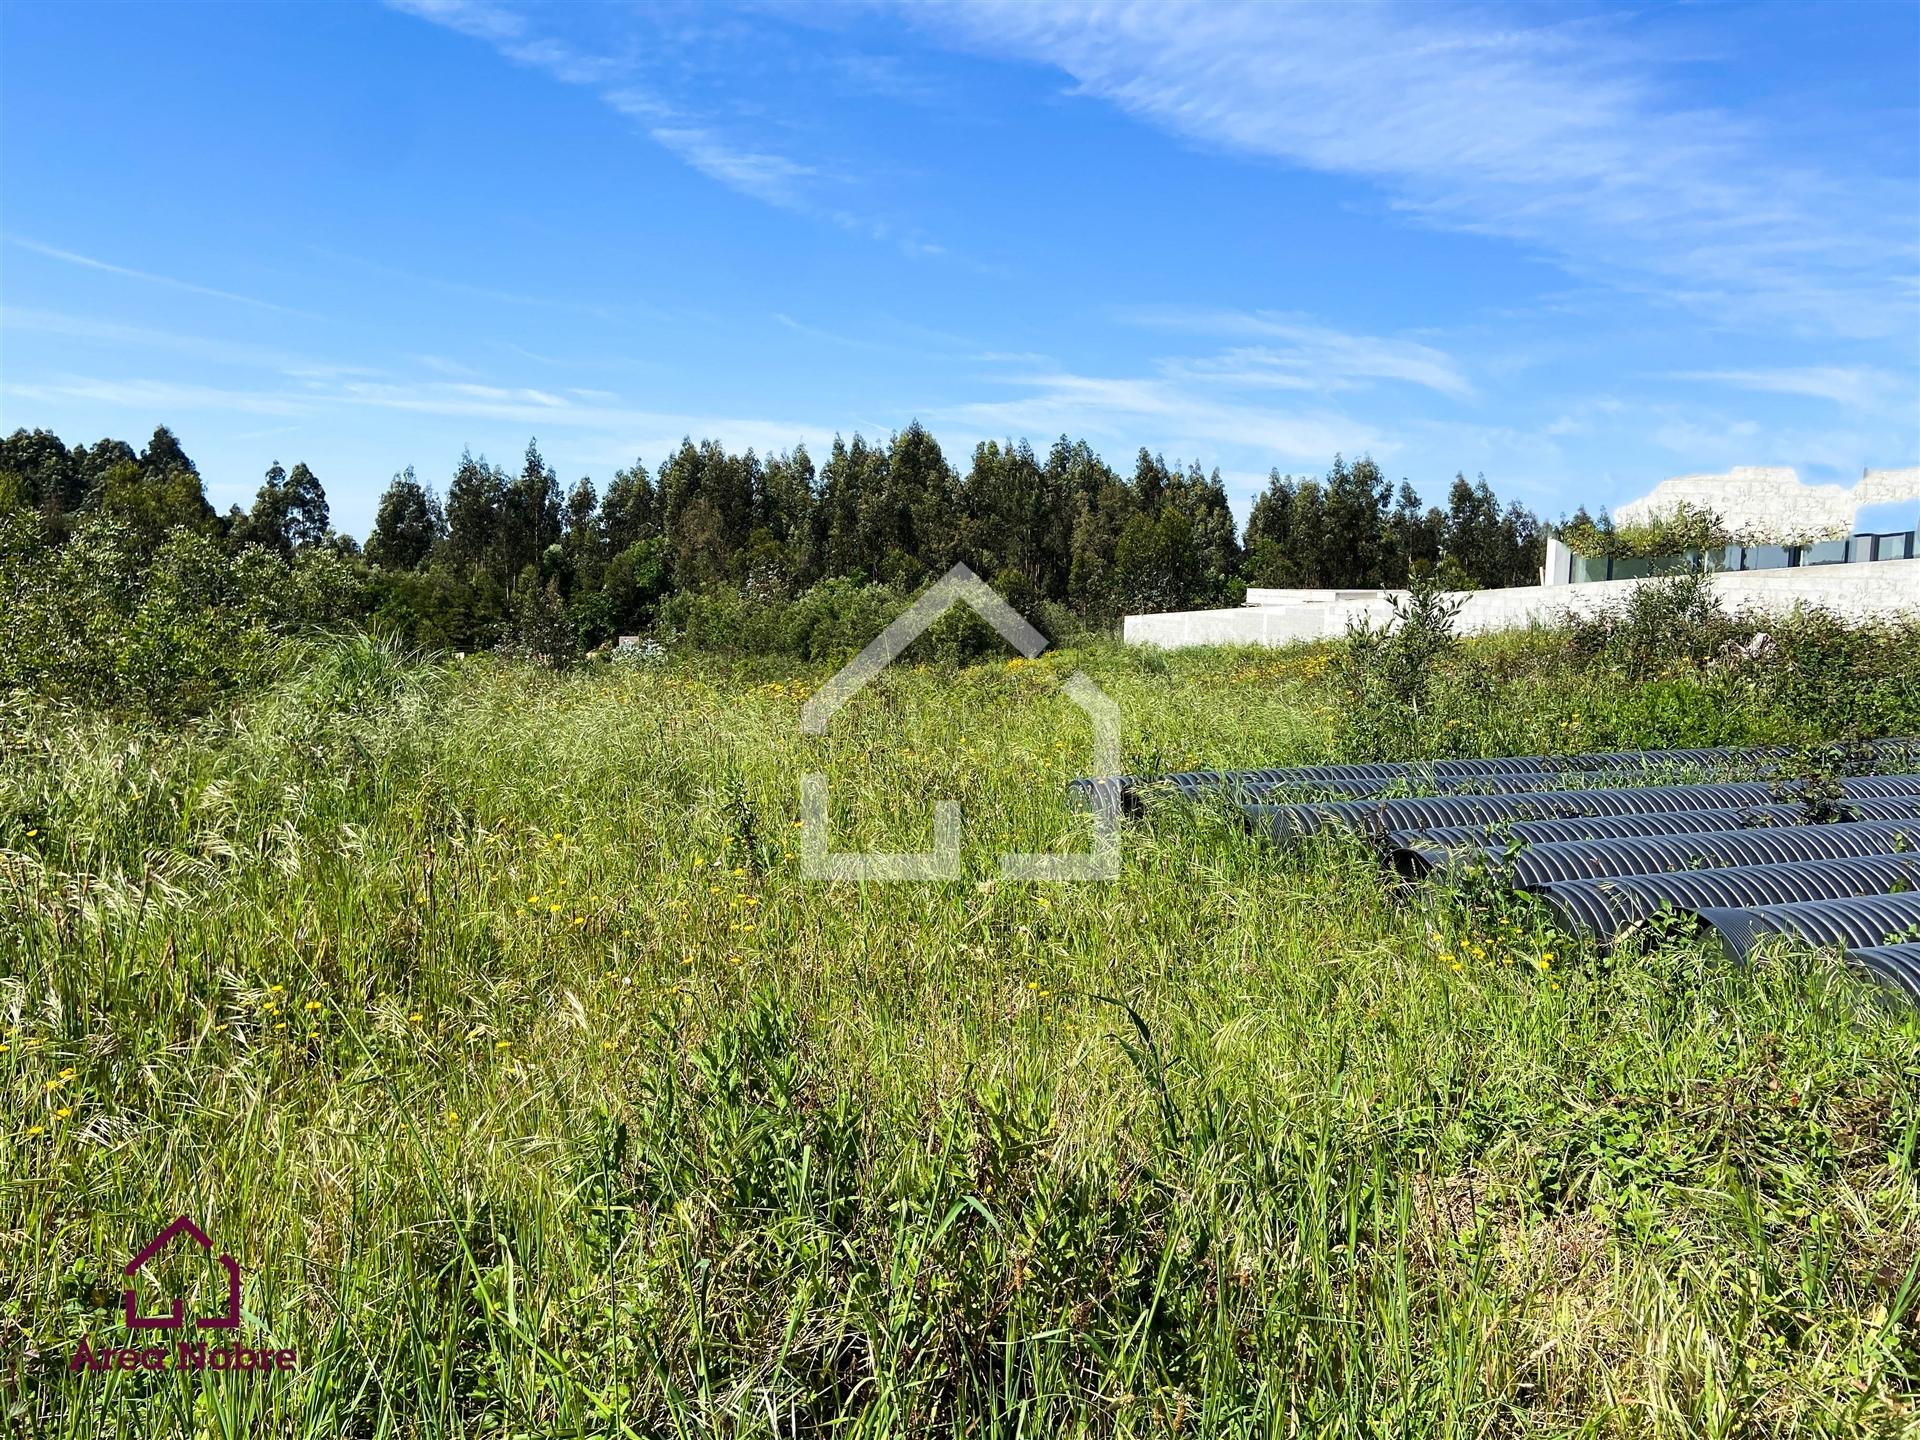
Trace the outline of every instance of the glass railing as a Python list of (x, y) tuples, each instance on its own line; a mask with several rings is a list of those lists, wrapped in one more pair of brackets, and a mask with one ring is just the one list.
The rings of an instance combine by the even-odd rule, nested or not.
[(1572, 557), (1570, 580), (1575, 583), (1657, 577), (1703, 568), (1710, 572), (1771, 570), (1809, 566), (1920, 558), (1920, 531), (1864, 534), (1801, 546), (1758, 545), (1733, 545), (1708, 551), (1657, 557)]

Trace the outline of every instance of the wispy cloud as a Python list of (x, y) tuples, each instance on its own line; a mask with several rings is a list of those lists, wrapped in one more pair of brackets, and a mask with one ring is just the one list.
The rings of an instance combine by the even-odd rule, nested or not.
[(286, 315), (315, 318), (307, 312), (253, 297), (173, 277), (121, 265), (17, 236), (8, 236), (8, 242), (17, 247), (74, 266), (185, 292)]
[(1581, 19), (1529, 23), (1431, 6), (1142, 5), (1076, 0), (1033, 6), (1013, 0), (954, 0), (905, 12), (974, 50), (1051, 64), (1073, 77), (1080, 92), (1196, 142), (1372, 182), (1395, 208), (1430, 225), (1517, 239), (1581, 276), (1652, 293), (1738, 324), (1797, 327), (1811, 333), (1874, 336), (1911, 332), (1913, 276), (1920, 263), (1911, 177), (1814, 173), (1780, 159), (1753, 122), (1717, 110), (1676, 107), (1660, 84), (1664, 57), (1638, 46), (1610, 22)]
[(746, 142), (724, 133), (713, 118), (694, 114), (640, 83), (631, 60), (593, 54), (558, 38), (537, 33), (527, 14), (484, 0), (386, 0), (392, 8), (485, 43), (511, 61), (544, 72), (561, 83), (595, 89), (604, 103), (617, 113), (644, 126), (648, 137), (700, 173), (746, 196), (779, 209), (816, 215), (849, 229), (870, 229), (887, 239), (886, 230), (825, 199), (821, 193), (827, 174), (818, 166), (797, 160), (760, 141)]
[(1457, 400), (1472, 399), (1475, 390), (1455, 358), (1439, 348), (1421, 341), (1344, 332), (1298, 317), (1273, 313), (1141, 308), (1123, 315), (1145, 326), (1220, 336), (1256, 339), (1271, 343), (1237, 348), (1204, 361), (1188, 362), (1191, 374), (1262, 388), (1336, 390), (1376, 381), (1396, 381), (1417, 385)]
[(1912, 385), (1887, 371), (1867, 366), (1808, 366), (1676, 372), (1671, 378), (1757, 392), (1822, 399), (1847, 408), (1874, 410), (1901, 405), (1909, 415), (1920, 400)]
[(622, 64), (610, 58), (592, 55), (551, 38), (535, 35), (527, 19), (515, 10), (480, 0), (387, 0), (391, 7), (490, 45), (507, 59), (545, 72), (566, 84), (589, 86), (607, 83), (622, 74)]
[(707, 127), (663, 124), (648, 131), (652, 138), (695, 169), (741, 193), (782, 209), (802, 208), (807, 184), (819, 174), (817, 169), (772, 152), (734, 146)]
[(685, 437), (721, 437), (734, 447), (785, 448), (803, 442), (817, 446), (830, 441), (835, 427), (746, 416), (667, 412), (622, 404), (612, 393), (598, 390), (561, 394), (530, 387), (428, 379), (342, 377), (282, 387), (185, 382), (148, 376), (114, 377), (65, 374), (26, 384), (6, 383), (0, 391), (8, 401), (82, 401), (92, 405), (166, 417), (262, 415), (335, 422), (356, 412), (380, 411), (514, 427), (518, 433), (561, 438), (572, 451), (628, 462), (638, 453), (658, 458)]
[(191, 357), (223, 367), (275, 374), (304, 381), (377, 376), (378, 369), (366, 365), (325, 360), (276, 348), (178, 329), (159, 330), (118, 321), (10, 305), (0, 308), (0, 332), (51, 335), (92, 344), (118, 357), (141, 349)]
[(1083, 435), (1099, 444), (1118, 445), (1120, 458), (1142, 443), (1206, 463), (1258, 460), (1261, 465), (1321, 466), (1336, 452), (1371, 448), (1384, 457), (1395, 447), (1379, 432), (1338, 412), (1322, 408), (1285, 410), (1220, 391), (1210, 392), (1167, 376), (1098, 376), (1056, 369), (1007, 375), (1002, 383), (1020, 392), (1008, 398), (950, 405), (928, 411), (929, 421), (950, 421), (973, 437)]

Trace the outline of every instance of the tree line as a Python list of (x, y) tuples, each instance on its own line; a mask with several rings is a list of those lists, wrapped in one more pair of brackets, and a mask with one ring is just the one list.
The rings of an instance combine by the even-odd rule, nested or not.
[(268, 467), (251, 508), (214, 512), (197, 467), (165, 426), (139, 451), (119, 439), (69, 447), (50, 431), (21, 429), (0, 442), (0, 512), (34, 510), (55, 543), (91, 516), (113, 520), (150, 546), (180, 526), (236, 547), (255, 544), (289, 559), (320, 549), (351, 562), (363, 585), (366, 614), (419, 644), (474, 649), (520, 633), (589, 647), (673, 617), (676, 598), (723, 592), (769, 605), (791, 601), (826, 581), (907, 593), (962, 560), (1024, 609), (1044, 609), (1096, 628), (1128, 613), (1237, 604), (1249, 586), (1386, 588), (1429, 574), (1453, 589), (1534, 583), (1545, 539), (1539, 519), (1517, 504), (1501, 504), (1484, 479), (1454, 478), (1444, 507), (1426, 506), (1405, 479), (1394, 485), (1370, 458), (1336, 459), (1325, 477), (1272, 476), (1239, 534), (1219, 474), (1140, 450), (1129, 475), (1113, 469), (1084, 442), (1061, 438), (1041, 457), (1025, 441), (979, 444), (962, 472), (917, 422), (881, 442), (837, 438), (819, 466), (804, 447), (764, 456), (688, 439), (653, 471), (638, 461), (599, 486), (585, 477), (566, 487), (532, 440), (515, 471), (463, 453), (442, 493), (408, 467), (386, 487), (364, 547), (332, 528), (325, 486), (305, 464)]

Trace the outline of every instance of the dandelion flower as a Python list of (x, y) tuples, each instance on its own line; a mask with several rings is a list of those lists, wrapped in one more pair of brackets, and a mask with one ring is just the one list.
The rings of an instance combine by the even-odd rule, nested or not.
[(495, 1050), (506, 1050), (511, 1048), (512, 1042), (504, 1039), (496, 1042)]
[(76, 1077), (77, 1071), (70, 1067), (62, 1069), (59, 1073), (62, 1080), (70, 1080)]
[(58, 1089), (63, 1082), (58, 1079), (53, 1079), (45, 1082), (45, 1087), (48, 1093)]
[(423, 1018), (422, 1013), (417, 1011), (410, 1014), (408, 1017), (410, 1023), (418, 1024), (422, 1022)]
[(549, 914), (558, 914), (563, 907), (557, 903), (553, 903), (549, 905)]
[(36, 1136), (44, 1133), (44, 1126), (35, 1125), (28, 1128), (25, 1133), (29, 1136)]
[(324, 1008), (323, 1003), (318, 1001), (308, 1001), (304, 1007), (306, 1011), (311, 1012), (319, 1011)]
[(62, 1107), (55, 1112), (55, 1118), (64, 1119), (71, 1117), (71, 1109), (66, 1107)]

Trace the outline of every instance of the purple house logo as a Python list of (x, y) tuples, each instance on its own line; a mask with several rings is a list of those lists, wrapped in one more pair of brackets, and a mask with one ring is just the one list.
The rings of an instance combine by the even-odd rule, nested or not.
[[(189, 1236), (205, 1251), (212, 1252), (213, 1245), (209, 1237), (189, 1218), (183, 1215), (171, 1222), (126, 1264), (124, 1271), (129, 1280), (157, 1254), (181, 1235)], [(241, 1311), (241, 1283), (239, 1265), (230, 1255), (222, 1253), (215, 1257), (227, 1276), (227, 1304), (224, 1316), (196, 1318), (193, 1323), (199, 1329), (233, 1329), (239, 1327)], [(125, 1320), (128, 1326), (138, 1329), (178, 1329), (184, 1327), (183, 1302), (177, 1298), (173, 1300), (170, 1313), (149, 1316), (139, 1313), (135, 1290), (130, 1286), (124, 1293)]]

